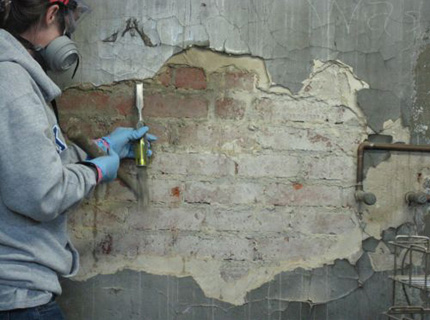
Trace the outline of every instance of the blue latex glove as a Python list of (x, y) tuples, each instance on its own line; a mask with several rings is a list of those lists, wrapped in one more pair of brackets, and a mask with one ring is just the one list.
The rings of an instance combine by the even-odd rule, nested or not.
[[(134, 146), (133, 142), (145, 136), (145, 139), (149, 142), (156, 141), (157, 137), (151, 134), (147, 133), (149, 129), (146, 125), (138, 129), (120, 127), (115, 129), (111, 134), (106, 137), (96, 141), (99, 146), (105, 151), (110, 148), (121, 158), (134, 158)], [(149, 150), (150, 144), (148, 142), (148, 156), (152, 156), (152, 152), (153, 151)]]
[(115, 180), (117, 176), (117, 172), (119, 168), (120, 160), (118, 155), (114, 151), (110, 150), (108, 155), (85, 161), (93, 164), (97, 167), (99, 176), (98, 182), (109, 182)]

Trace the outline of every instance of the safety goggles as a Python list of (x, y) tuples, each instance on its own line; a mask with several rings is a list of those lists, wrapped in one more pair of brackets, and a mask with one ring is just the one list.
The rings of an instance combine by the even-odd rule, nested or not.
[(91, 12), (91, 9), (89, 5), (85, 4), (85, 2), (81, 0), (49, 0), (50, 4), (57, 4), (64, 5), (67, 9), (67, 13), (65, 18), (66, 20), (66, 28), (65, 32), (68, 34), (72, 34), (76, 30), (78, 23), (80, 23), (87, 14)]

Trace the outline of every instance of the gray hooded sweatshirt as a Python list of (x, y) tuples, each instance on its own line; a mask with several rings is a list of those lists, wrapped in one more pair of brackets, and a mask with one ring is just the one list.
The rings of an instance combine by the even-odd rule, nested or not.
[(96, 176), (93, 169), (77, 163), (86, 156), (74, 146), (67, 146), (56, 122), (55, 115), (47, 104), (61, 93), (59, 89), (20, 43), (6, 31), (0, 29), (0, 310), (34, 307), (49, 302), (53, 295), (62, 294), (58, 276), (70, 277), (76, 274), (78, 269), (78, 255), (67, 235), (67, 218), (65, 213), (75, 206), (92, 191), (96, 184)]

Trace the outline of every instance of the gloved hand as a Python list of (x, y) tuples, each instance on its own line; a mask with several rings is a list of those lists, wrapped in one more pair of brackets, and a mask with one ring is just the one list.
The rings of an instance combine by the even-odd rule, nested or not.
[(117, 172), (119, 168), (120, 160), (118, 155), (112, 150), (110, 150), (108, 155), (85, 161), (93, 164), (97, 167), (98, 175), (98, 182), (109, 182), (115, 180), (117, 176)]
[[(143, 137), (144, 135), (148, 142), (152, 142), (157, 140), (157, 137), (151, 134), (147, 133), (149, 129), (146, 125), (138, 129), (126, 128), (120, 127), (115, 129), (111, 134), (96, 141), (97, 144), (106, 152), (109, 148), (113, 150), (121, 158), (134, 158), (134, 149), (133, 142)], [(152, 151), (149, 148), (151, 143), (148, 143), (148, 157), (152, 155)]]

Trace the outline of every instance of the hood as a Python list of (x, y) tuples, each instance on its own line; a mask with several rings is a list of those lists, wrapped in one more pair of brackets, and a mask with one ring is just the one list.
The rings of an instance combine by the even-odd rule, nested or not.
[(0, 62), (12, 62), (18, 64), (27, 71), (30, 76), (35, 82), (44, 96), (45, 100), (49, 102), (51, 101), (61, 94), (61, 90), (49, 77), (19, 41), (9, 33), (3, 29), (0, 29)]

